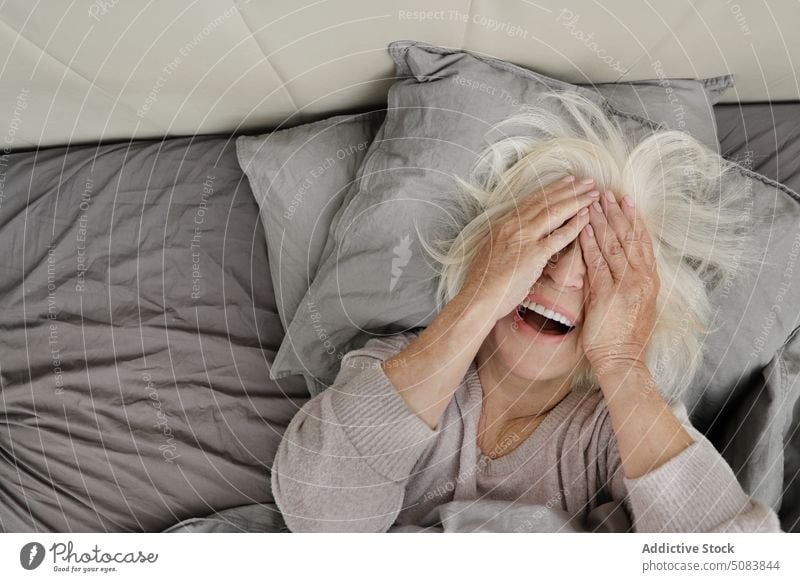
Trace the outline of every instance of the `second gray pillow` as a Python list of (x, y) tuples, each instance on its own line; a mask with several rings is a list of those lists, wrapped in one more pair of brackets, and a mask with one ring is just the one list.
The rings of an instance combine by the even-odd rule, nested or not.
[(385, 117), (384, 110), (369, 113), (337, 116), (306, 124), (257, 136), (241, 136), (235, 141), (239, 164), (247, 176), (259, 207), (260, 218), (266, 234), (271, 276), (277, 307), (284, 330), (288, 327), (317, 270), (328, 240), (332, 239), (329, 229), (336, 216), (347, 204), (351, 185), (374, 137)]

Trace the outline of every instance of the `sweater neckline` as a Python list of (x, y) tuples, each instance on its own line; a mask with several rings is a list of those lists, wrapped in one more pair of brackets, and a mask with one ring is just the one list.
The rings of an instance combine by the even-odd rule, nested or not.
[(491, 458), (483, 453), (477, 443), (477, 434), (478, 424), (482, 410), (483, 392), (476, 363), (473, 361), (466, 378), (467, 390), (467, 402), (463, 403), (462, 410), (468, 411), (473, 417), (470, 428), (470, 448), (475, 451), (477, 462), (483, 467), (477, 472), (492, 476), (502, 476), (514, 472), (530, 460), (538, 451), (542, 450), (543, 444), (585, 395), (585, 391), (573, 390), (551, 409), (533, 432), (521, 443), (510, 452), (496, 459)]

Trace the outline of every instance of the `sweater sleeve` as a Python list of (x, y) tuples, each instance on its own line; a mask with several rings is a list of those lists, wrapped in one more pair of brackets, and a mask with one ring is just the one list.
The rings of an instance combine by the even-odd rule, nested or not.
[(413, 331), (387, 338), (373, 338), (361, 349), (352, 351), (343, 356), (340, 371), (333, 385), (307, 402), (292, 419), (286, 430), (276, 453), (271, 480), (274, 497), (288, 527), (292, 532), (385, 532), (394, 523), (402, 507), (406, 482), (426, 447), (439, 434), (411, 411), (383, 371), (379, 363), (400, 351), (413, 337)]
[(632, 514), (633, 528), (638, 533), (649, 532), (781, 532), (779, 518), (773, 509), (747, 495), (739, 483), (732, 469), (708, 439), (691, 424), (684, 403), (672, 405), (673, 412), (693, 439), (693, 443), (674, 457), (644, 475), (632, 479), (624, 476), (616, 438), (610, 426), (610, 419), (605, 417), (610, 433), (607, 465), (611, 475), (611, 495), (616, 500), (622, 500)]

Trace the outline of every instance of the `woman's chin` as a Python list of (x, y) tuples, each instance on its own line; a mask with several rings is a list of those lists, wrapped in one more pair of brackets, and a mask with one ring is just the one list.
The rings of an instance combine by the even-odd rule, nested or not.
[(577, 340), (580, 329), (576, 329), (562, 336), (544, 334), (526, 324), (514, 311), (498, 321), (493, 331), (494, 341), (506, 364), (517, 376), (535, 379), (555, 378), (571, 373), (584, 357)]

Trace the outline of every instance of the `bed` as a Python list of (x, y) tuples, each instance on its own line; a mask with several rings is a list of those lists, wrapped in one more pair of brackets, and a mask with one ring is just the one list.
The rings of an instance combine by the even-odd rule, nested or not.
[[(263, 230), (249, 185), (238, 165), (230, 137), (195, 137), (15, 152), (6, 158), (0, 221), (0, 244), (6, 251), (0, 283), (1, 412), (0, 419), (0, 521), (3, 531), (136, 531), (187, 530), (282, 531), (283, 525), (269, 491), (270, 464), (284, 427), (309, 396), (301, 376), (272, 380), (267, 373), (284, 333), (275, 305)], [(753, 169), (797, 187), (800, 173), (798, 118), (800, 105), (716, 106), (722, 152), (732, 158), (751, 157)], [(782, 518), (786, 527), (798, 528), (798, 485), (788, 479)], [(787, 446), (787, 473), (800, 469), (799, 410)]]
[[(0, 8), (0, 45), (9, 56), (0, 93), (6, 117), (0, 163), (0, 302), (0, 532), (287, 531), (269, 489), (271, 462), (285, 426), (310, 395), (301, 375), (273, 380), (268, 373), (286, 331), (278, 314), (264, 232), (250, 186), (237, 161), (233, 138), (297, 125), (341, 113), (381, 109), (392, 78), (386, 43), (401, 38), (418, 38), (506, 58), (575, 83), (654, 78), (655, 71), (644, 55), (659, 54), (671, 77), (696, 78), (735, 71), (737, 88), (714, 107), (721, 154), (800, 192), (800, 103), (789, 54), (798, 52), (797, 36), (788, 34), (778, 47), (776, 29), (795, 21), (787, 5), (733, 14), (728, 4), (635, 8), (623, 2), (579, 3), (568, 14), (557, 4), (455, 2), (439, 16), (417, 1), (398, 9), (391, 2), (253, 3), (203, 0), (188, 7), (87, 1), (42, 7), (21, 3)], [(800, 532), (800, 401), (785, 432), (784, 487), (779, 512), (784, 530)], [(445, 532), (509, 527), (514, 515), (486, 525), (498, 506), (484, 505), (468, 515), (455, 506), (439, 511)], [(694, 418), (721, 450), (727, 446), (726, 415), (743, 403), (731, 400), (714, 418)], [(621, 60), (617, 70), (598, 59), (597, 45)], [(580, 38), (591, 24), (600, 31), (594, 49)], [(541, 528), (561, 527), (558, 514), (542, 513)], [(744, 35), (755, 50), (737, 50)], [(510, 35), (510, 23), (532, 23)]]

